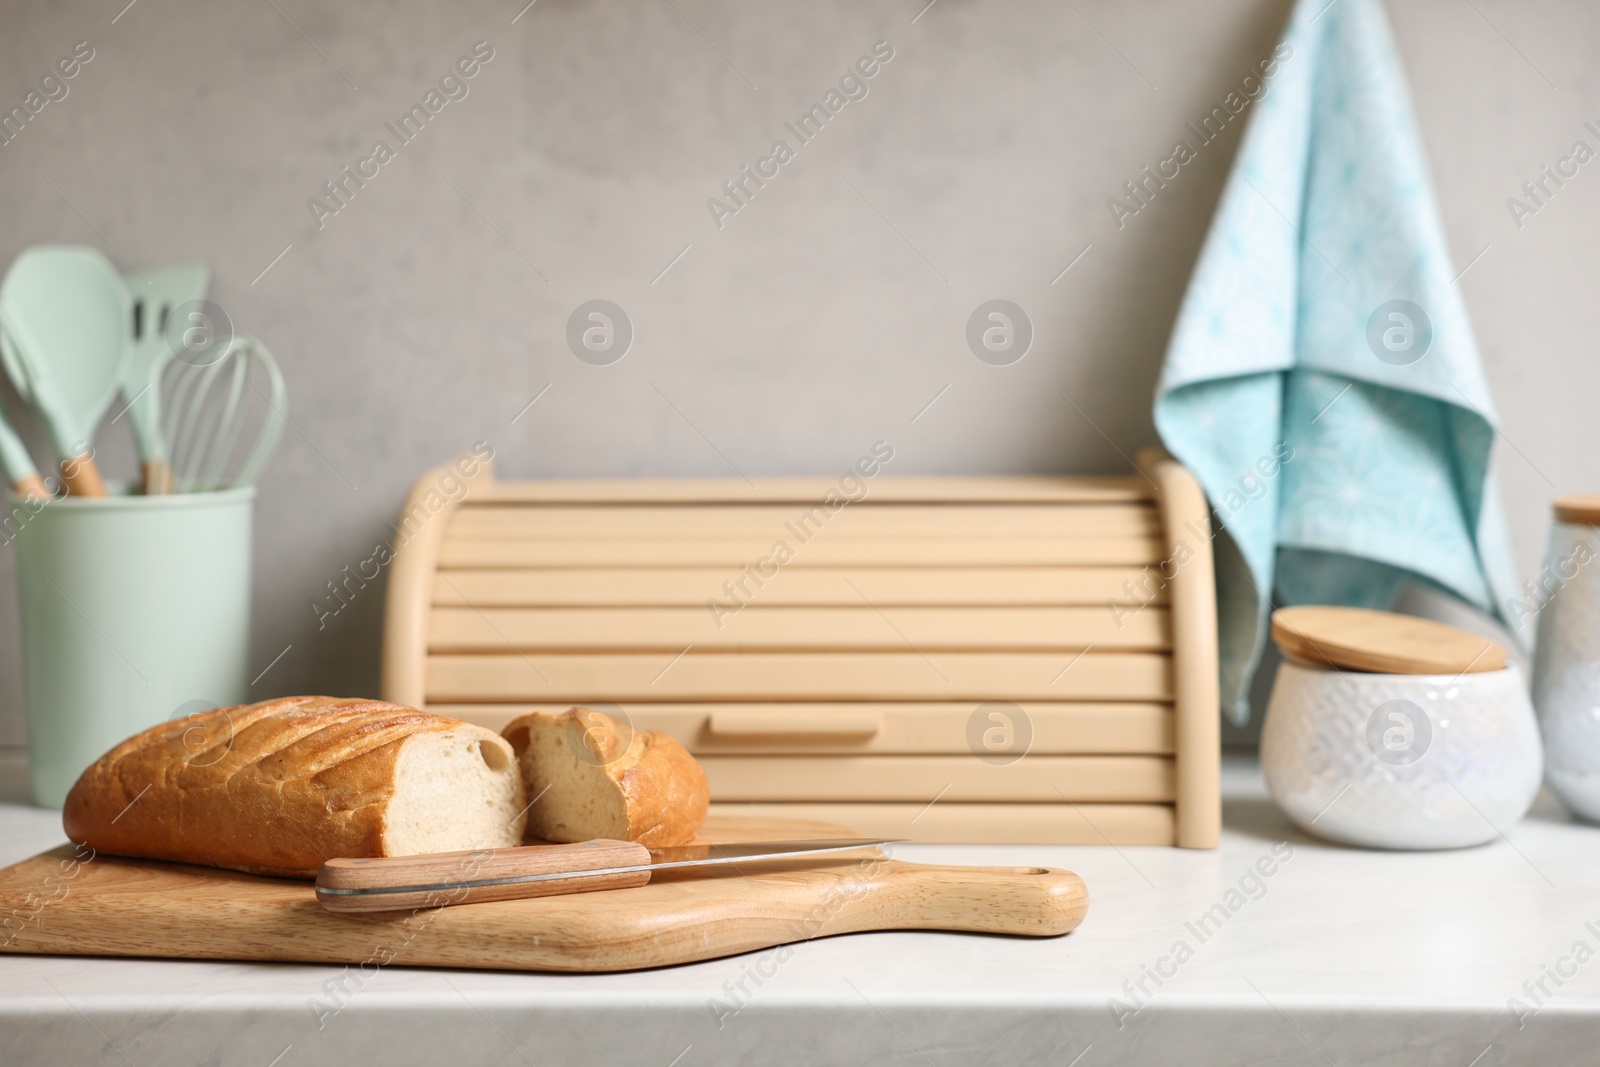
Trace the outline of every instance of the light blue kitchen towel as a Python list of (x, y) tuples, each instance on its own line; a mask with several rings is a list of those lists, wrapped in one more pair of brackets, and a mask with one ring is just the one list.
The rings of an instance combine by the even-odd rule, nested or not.
[(1429, 583), (1505, 622), (1516, 586), (1500, 506), (1487, 470), (1497, 421), (1445, 238), (1397, 58), (1379, 0), (1298, 0), (1274, 56), (1242, 87), (1257, 93), (1227, 103), (1254, 109), (1175, 324), (1155, 402), (1155, 422), (1165, 446), (1200, 479), (1214, 512), (1223, 706), (1237, 723), (1247, 721), (1250, 680), (1264, 647), (1270, 601), (1387, 607), (1407, 579)]

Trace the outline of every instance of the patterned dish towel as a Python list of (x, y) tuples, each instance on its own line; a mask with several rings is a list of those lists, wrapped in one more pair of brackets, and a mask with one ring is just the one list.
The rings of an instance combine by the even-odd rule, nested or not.
[(1163, 443), (1200, 479), (1214, 510), (1223, 707), (1237, 723), (1247, 721), (1249, 683), (1263, 650), (1272, 591), (1283, 602), (1388, 607), (1405, 580), (1421, 580), (1507, 622), (1516, 588), (1500, 506), (1488, 470), (1496, 417), (1437, 211), (1395, 50), (1379, 0), (1298, 0), (1278, 49), (1242, 87), (1254, 91), (1252, 116), (1174, 326), (1156, 396), (1154, 418)]

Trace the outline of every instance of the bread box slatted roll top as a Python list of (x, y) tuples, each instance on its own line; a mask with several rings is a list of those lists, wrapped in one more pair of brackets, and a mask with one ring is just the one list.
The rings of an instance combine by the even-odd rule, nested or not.
[(929, 842), (1216, 845), (1220, 829), (1217, 655), (1209, 517), (1199, 485), (1180, 465), (1152, 451), (1130, 477), (801, 478), (730, 480), (497, 481), (488, 460), (473, 453), (418, 480), (401, 515), (387, 603), (383, 697), (497, 729), (527, 710), (585, 704), (680, 739), (705, 765), (717, 813), (823, 819), (869, 833)]

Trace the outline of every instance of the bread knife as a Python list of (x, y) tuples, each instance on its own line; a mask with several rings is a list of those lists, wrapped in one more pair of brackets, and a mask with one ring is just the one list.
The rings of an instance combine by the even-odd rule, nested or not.
[(646, 884), (658, 870), (728, 866), (738, 873), (741, 864), (865, 849), (900, 843), (891, 839), (867, 838), (828, 839), (685, 845), (652, 849), (634, 842), (600, 839), (578, 843), (526, 846), (395, 857), (331, 859), (322, 865), (316, 880), (316, 898), (327, 910), (344, 913), (383, 912), (637, 887)]

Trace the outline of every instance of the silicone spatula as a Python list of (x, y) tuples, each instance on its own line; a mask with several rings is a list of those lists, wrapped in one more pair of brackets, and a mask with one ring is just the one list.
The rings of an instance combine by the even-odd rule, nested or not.
[(70, 493), (91, 497), (106, 496), (105, 485), (94, 462), (90, 439), (115, 395), (129, 355), (127, 340), (131, 310), (130, 295), (120, 276), (96, 249), (74, 246), (36, 246), (21, 253), (0, 285), (0, 326), (11, 349), (4, 364), (18, 390), (33, 404), (61, 461), (62, 475)]
[(40, 500), (48, 499), (50, 494), (24, 445), (4, 415), (0, 410), (0, 469), (16, 494), (24, 498)]

